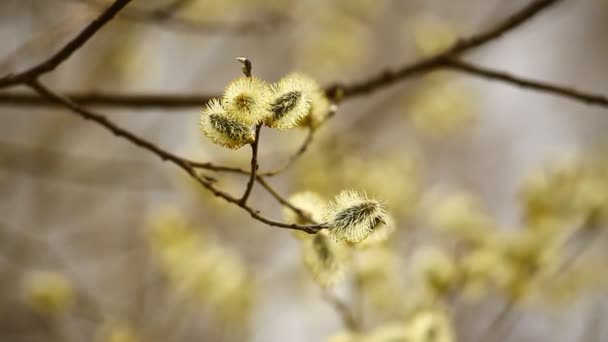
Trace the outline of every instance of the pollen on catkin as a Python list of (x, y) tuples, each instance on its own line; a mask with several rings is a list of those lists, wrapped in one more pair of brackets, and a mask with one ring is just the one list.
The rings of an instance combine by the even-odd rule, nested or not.
[(273, 95), (273, 100), (270, 105), (271, 116), (266, 120), (266, 124), (270, 127), (281, 129), (288, 129), (298, 126), (301, 120), (308, 115), (309, 115), (312, 107), (312, 93), (315, 88), (316, 84), (307, 77), (294, 73), (286, 76), (272, 87)]
[(229, 116), (218, 99), (212, 99), (207, 105), (200, 115), (200, 126), (203, 133), (215, 144), (232, 149), (237, 149), (254, 140), (254, 132), (250, 126)]
[(340, 278), (344, 274), (347, 258), (345, 247), (339, 244), (329, 237), (329, 233), (325, 228), (313, 236), (313, 238), (303, 241), (302, 249), (304, 265), (311, 274), (314, 280), (322, 287), (328, 287), (334, 285)]
[(241, 77), (230, 83), (226, 88), (222, 101), (227, 116), (237, 122), (247, 125), (255, 125), (260, 123), (266, 119), (271, 115), (270, 106), (273, 96), (269, 85), (264, 81), (255, 77)]
[(343, 241), (351, 243), (358, 243), (365, 239), (381, 224), (387, 225), (390, 221), (390, 217), (385, 210), (382, 203), (374, 199), (370, 199), (366, 196), (353, 191), (342, 191), (329, 205), (326, 210), (325, 221), (332, 237), (338, 241)]

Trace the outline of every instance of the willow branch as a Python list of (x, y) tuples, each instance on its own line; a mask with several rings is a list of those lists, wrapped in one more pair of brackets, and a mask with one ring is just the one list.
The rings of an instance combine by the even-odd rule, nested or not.
[(55, 93), (36, 80), (28, 81), (28, 85), (43, 96), (54, 100), (70, 110), (70, 112), (81, 117), (86, 120), (89, 120), (101, 126), (115, 135), (128, 141), (136, 146), (145, 150), (159, 157), (163, 160), (171, 163), (179, 167), (200, 184), (214, 195), (223, 199), (228, 202), (237, 206), (249, 213), (251, 217), (270, 226), (289, 229), (300, 230), (312, 234), (323, 228), (323, 224), (311, 225), (304, 225), (290, 224), (272, 220), (262, 216), (258, 210), (241, 203), (239, 198), (236, 198), (225, 192), (214, 187), (211, 181), (197, 174), (196, 169), (189, 163), (187, 159), (182, 158), (150, 142), (119, 126), (102, 115), (91, 111), (84, 108), (64, 97)]
[(598, 94), (594, 94), (580, 91), (576, 89), (564, 86), (556, 85), (540, 81), (533, 80), (503, 72), (494, 70), (459, 60), (454, 59), (446, 61), (446, 67), (475, 76), (503, 82), (524, 88), (547, 93), (592, 105), (608, 107), (608, 97)]
[[(89, 93), (68, 94), (64, 96), (79, 105), (113, 108), (146, 109), (156, 108), (169, 109), (186, 109), (195, 107), (200, 108), (210, 99), (218, 97), (218, 95), (178, 94), (131, 94), (115, 93), (93, 92)], [(7, 105), (19, 107), (23, 106), (32, 107), (61, 107), (62, 105), (48, 98), (39, 96), (38, 94), (22, 93), (10, 93), (0, 93), (0, 105)]]
[(334, 98), (340, 94), (345, 99), (365, 95), (394, 84), (400, 81), (427, 71), (439, 68), (446, 64), (447, 60), (456, 55), (472, 50), (501, 37), (505, 33), (518, 27), (549, 7), (563, 0), (536, 0), (485, 32), (468, 38), (461, 39), (455, 43), (452, 47), (443, 52), (436, 55), (401, 67), (395, 70), (388, 69), (375, 76), (365, 80), (346, 85), (338, 84), (332, 86), (327, 89), (327, 95)]
[[(523, 24), (548, 7), (562, 0), (537, 0), (527, 6), (487, 31), (468, 38), (461, 39), (449, 49), (442, 53), (401, 67), (395, 70), (386, 70), (377, 75), (362, 81), (349, 84), (336, 84), (326, 87), (325, 91), (329, 97), (335, 99), (340, 93), (345, 100), (367, 94), (384, 88), (411, 77), (443, 67), (448, 66), (450, 59), (457, 55), (479, 47), (500, 37), (507, 32)], [(75, 101), (84, 105), (92, 105), (141, 109), (153, 107), (160, 108), (176, 108), (199, 107), (207, 101), (211, 96), (188, 95), (143, 94), (137, 95), (102, 93), (98, 94), (72, 94), (67, 96)], [(0, 94), (0, 104), (45, 106), (54, 103), (35, 96), (22, 94)], [(3, 77), (0, 81), (0, 87), (7, 82)], [(12, 81), (11, 85), (18, 84), (20, 81)]]
[(35, 80), (40, 76), (53, 70), (71, 56), (76, 51), (80, 48), (92, 37), (122, 9), (132, 0), (117, 0), (83, 29), (76, 37), (71, 40), (57, 52), (44, 61), (24, 71), (14, 74), (9, 74), (0, 78), (0, 88), (29, 82)]

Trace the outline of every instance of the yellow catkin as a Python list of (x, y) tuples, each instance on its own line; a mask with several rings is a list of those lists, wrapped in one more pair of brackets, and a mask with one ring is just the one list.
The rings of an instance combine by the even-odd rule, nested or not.
[(283, 78), (272, 87), (273, 99), (270, 105), (271, 116), (266, 120), (266, 124), (270, 127), (281, 129), (288, 129), (298, 126), (303, 119), (312, 111), (312, 94), (315, 89), (316, 83), (310, 82), (310, 78), (294, 73)]
[(222, 104), (227, 116), (237, 122), (247, 125), (255, 125), (265, 120), (271, 116), (270, 105), (273, 100), (273, 96), (270, 86), (264, 81), (255, 77), (241, 77), (232, 82), (226, 87), (224, 95), (222, 99)]
[(350, 243), (358, 243), (368, 237), (377, 226), (383, 224), (385, 225), (390, 224), (390, 218), (386, 212), (382, 203), (374, 199), (370, 199), (366, 196), (353, 191), (342, 191), (329, 205), (326, 210), (325, 219), (332, 237), (338, 241), (344, 241)]
[(311, 238), (307, 240), (302, 241), (302, 249), (304, 265), (311, 274), (314, 280), (323, 287), (333, 286), (343, 275), (347, 265), (348, 257), (345, 247), (339, 244), (329, 237), (328, 231), (324, 229), (320, 231)]
[(215, 144), (232, 149), (237, 149), (253, 141), (255, 137), (252, 127), (232, 117), (228, 116), (219, 100), (211, 100), (200, 114), (200, 127), (204, 135)]

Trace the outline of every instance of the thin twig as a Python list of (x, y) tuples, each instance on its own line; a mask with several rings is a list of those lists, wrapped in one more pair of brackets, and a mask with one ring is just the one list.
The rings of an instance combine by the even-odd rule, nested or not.
[(263, 188), (265, 188), (269, 194), (273, 197), (282, 205), (290, 209), (299, 216), (306, 221), (312, 224), (319, 224), (313, 218), (301, 209), (295, 206), (287, 200), (280, 195), (264, 178), (258, 175), (257, 180)]
[(311, 127), (308, 131), (305, 139), (296, 152), (290, 156), (288, 160), (285, 164), (280, 167), (276, 169), (260, 173), (261, 176), (265, 176), (270, 177), (275, 176), (285, 171), (293, 165), (306, 151), (313, 140), (315, 132), (315, 129)]
[(529, 79), (503, 72), (483, 67), (459, 60), (452, 59), (447, 61), (445, 66), (454, 70), (464, 72), (475, 76), (479, 76), (487, 79), (500, 81), (522, 87), (528, 89), (544, 92), (555, 95), (578, 101), (591, 105), (595, 105), (599, 106), (608, 107), (608, 97), (598, 94), (594, 94), (580, 91), (576, 89), (567, 87)]
[(253, 143), (251, 143), (252, 153), (251, 162), (250, 177), (248, 182), (244, 193), (239, 202), (240, 204), (245, 205), (248, 198), (255, 183), (256, 178), (256, 174), (259, 166), (257, 161), (258, 153), (258, 148), (262, 123), (261, 123), (256, 126), (255, 133), (255, 138)]
[(92, 37), (123, 8), (132, 0), (117, 0), (83, 29), (76, 37), (71, 40), (57, 52), (44, 61), (26, 70), (21, 72), (0, 77), (0, 88), (26, 83), (35, 80), (40, 76), (53, 70), (72, 55), (76, 51), (81, 47)]
[(61, 96), (55, 93), (36, 80), (32, 80), (27, 84), (42, 95), (61, 103), (73, 113), (87, 120), (93, 121), (111, 132), (118, 137), (124, 138), (135, 145), (156, 155), (164, 161), (168, 161), (179, 167), (187, 173), (201, 185), (218, 197), (243, 209), (250, 214), (251, 217), (270, 226), (289, 229), (299, 230), (313, 234), (323, 228), (324, 224), (308, 225), (304, 225), (290, 224), (272, 220), (260, 215), (259, 211), (244, 204), (240, 204), (240, 199), (236, 198), (225, 192), (214, 187), (211, 181), (204, 178), (198, 175), (195, 168), (185, 159), (163, 149), (152, 143), (117, 125), (102, 115), (92, 112)]

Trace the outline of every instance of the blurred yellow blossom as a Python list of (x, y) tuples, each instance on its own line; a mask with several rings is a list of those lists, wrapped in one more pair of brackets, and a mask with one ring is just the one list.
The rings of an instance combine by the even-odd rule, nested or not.
[(151, 250), (156, 257), (163, 272), (172, 286), (178, 294), (202, 304), (208, 305), (214, 308), (216, 315), (226, 320), (241, 322), (248, 316), (255, 294), (255, 285), (243, 262), (236, 254), (222, 246), (208, 237), (203, 237), (200, 232), (196, 232), (177, 211), (169, 208), (161, 210), (151, 219), (150, 228), (147, 232)]
[(312, 238), (302, 241), (302, 251), (304, 264), (316, 282), (323, 287), (333, 286), (343, 275), (348, 261), (348, 252), (345, 246), (341, 245), (330, 238), (327, 230), (323, 229), (314, 235)]
[(479, 115), (478, 109), (474, 101), (474, 93), (462, 81), (454, 79), (450, 76), (441, 73), (427, 76), (413, 96), (409, 97), (405, 112), (416, 131), (430, 138), (441, 138), (458, 134), (472, 127)]
[(68, 278), (60, 272), (43, 270), (33, 270), (26, 273), (22, 281), (22, 290), (26, 305), (32, 310), (38, 313), (48, 315), (55, 315), (60, 314), (69, 309), (73, 302), (75, 296), (72, 284)]
[(423, 56), (428, 56), (440, 53), (450, 48), (458, 40), (458, 32), (451, 24), (437, 15), (432, 13), (420, 13), (410, 18), (406, 22), (404, 28), (404, 32), (413, 39), (414, 45), (417, 51)]
[(133, 328), (128, 322), (120, 321), (110, 321), (103, 324), (97, 329), (95, 342), (141, 342), (142, 340), (136, 333)]
[(453, 257), (449, 255), (442, 249), (436, 246), (424, 246), (416, 248), (411, 258), (411, 266), (415, 276), (431, 289), (438, 294), (446, 294), (449, 290), (455, 286), (459, 279), (459, 272)]

